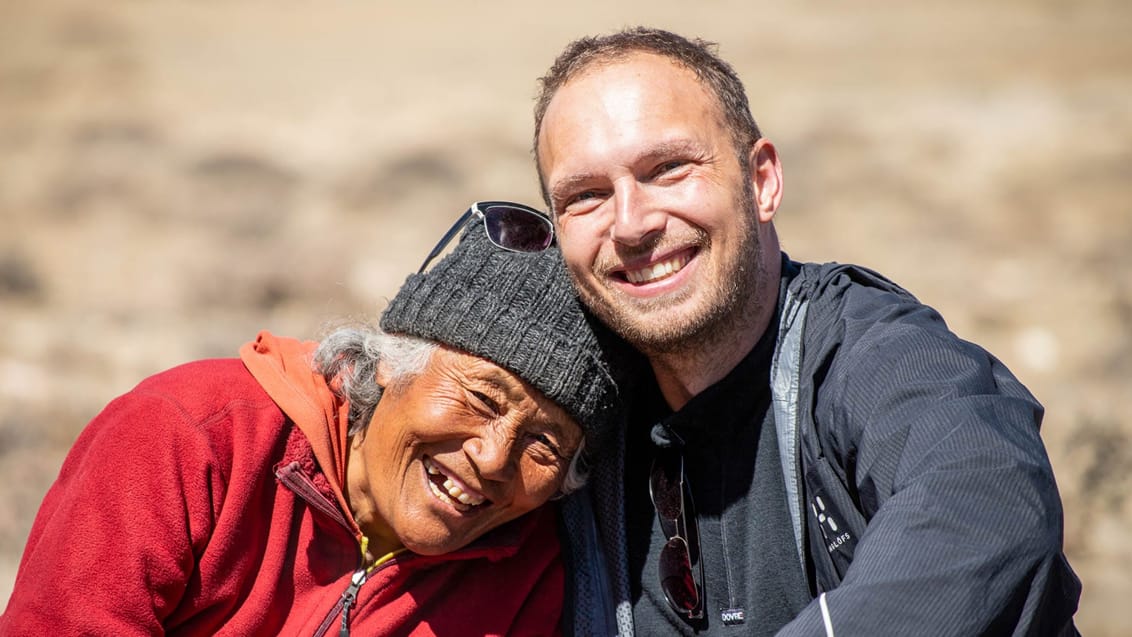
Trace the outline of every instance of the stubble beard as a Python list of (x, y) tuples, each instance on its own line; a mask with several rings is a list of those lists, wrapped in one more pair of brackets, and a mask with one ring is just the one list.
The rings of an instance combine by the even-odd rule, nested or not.
[[(747, 329), (761, 313), (762, 286), (768, 285), (757, 229), (757, 218), (748, 183), (741, 200), (735, 202), (735, 208), (741, 216), (742, 232), (738, 249), (722, 265), (716, 287), (710, 290), (688, 287), (663, 297), (647, 299), (631, 298), (607, 287), (613, 298), (603, 298), (591, 291), (579, 290), (583, 300), (599, 319), (637, 349), (648, 356), (700, 355), (716, 346), (734, 341), (739, 333)], [(710, 238), (700, 229), (701, 256), (710, 256)], [(671, 308), (685, 304), (695, 296), (700, 296), (695, 306), (675, 316)]]

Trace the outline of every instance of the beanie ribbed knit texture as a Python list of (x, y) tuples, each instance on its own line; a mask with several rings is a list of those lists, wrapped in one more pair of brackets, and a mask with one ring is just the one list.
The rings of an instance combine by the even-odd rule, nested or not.
[(588, 452), (599, 452), (612, 427), (620, 426), (623, 408), (607, 357), (608, 332), (582, 309), (573, 289), (557, 246), (535, 253), (510, 252), (490, 243), (481, 224), (473, 224), (464, 233), (457, 247), (425, 273), (410, 275), (381, 317), (381, 328), (389, 333), (400, 333), (438, 342), (491, 361), (515, 373), (569, 413), (585, 431)]

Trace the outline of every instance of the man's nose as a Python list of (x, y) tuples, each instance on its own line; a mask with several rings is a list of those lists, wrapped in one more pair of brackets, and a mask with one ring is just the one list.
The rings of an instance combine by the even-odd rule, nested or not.
[(611, 240), (624, 245), (635, 246), (648, 242), (654, 234), (663, 230), (666, 223), (666, 214), (652, 203), (645, 189), (634, 179), (627, 177), (614, 184), (613, 203), (615, 207), (613, 223), (611, 229)]
[(512, 437), (501, 432), (486, 431), (479, 435), (468, 438), (463, 445), (464, 450), (480, 475), (486, 479), (496, 481), (507, 481), (513, 477), (515, 469), (515, 464), (512, 457), (515, 444)]

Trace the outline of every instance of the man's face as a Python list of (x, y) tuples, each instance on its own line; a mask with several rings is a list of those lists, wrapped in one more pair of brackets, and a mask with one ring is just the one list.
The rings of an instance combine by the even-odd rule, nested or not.
[(560, 88), (548, 106), (540, 133), (538, 158), (555, 213), (560, 246), (583, 301), (607, 324), (645, 353), (682, 351), (716, 337), (723, 326), (735, 329), (757, 284), (759, 233), (746, 156), (740, 162), (716, 101), (690, 71), (654, 54), (637, 54), (609, 65), (595, 65)]
[(442, 347), (432, 357), (423, 372), (404, 385), (388, 384), (362, 440), (355, 440), (349, 473), (351, 507), (364, 531), (374, 539), (391, 540), (417, 553), (433, 555), (455, 551), (490, 530), (540, 506), (558, 491), (583, 435), (579, 426), (557, 405), (514, 374), (486, 360)]

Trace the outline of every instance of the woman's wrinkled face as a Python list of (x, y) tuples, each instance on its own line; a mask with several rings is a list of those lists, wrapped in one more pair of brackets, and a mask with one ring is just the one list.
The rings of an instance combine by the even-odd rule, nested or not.
[(378, 553), (402, 546), (420, 554), (440, 554), (459, 549), (488, 531), (538, 507), (558, 492), (573, 456), (582, 442), (582, 431), (566, 412), (516, 375), (487, 360), (441, 346), (420, 374), (405, 383), (391, 383), (378, 372), (378, 382), (386, 388), (367, 430), (352, 439), (346, 490), (354, 516)]

